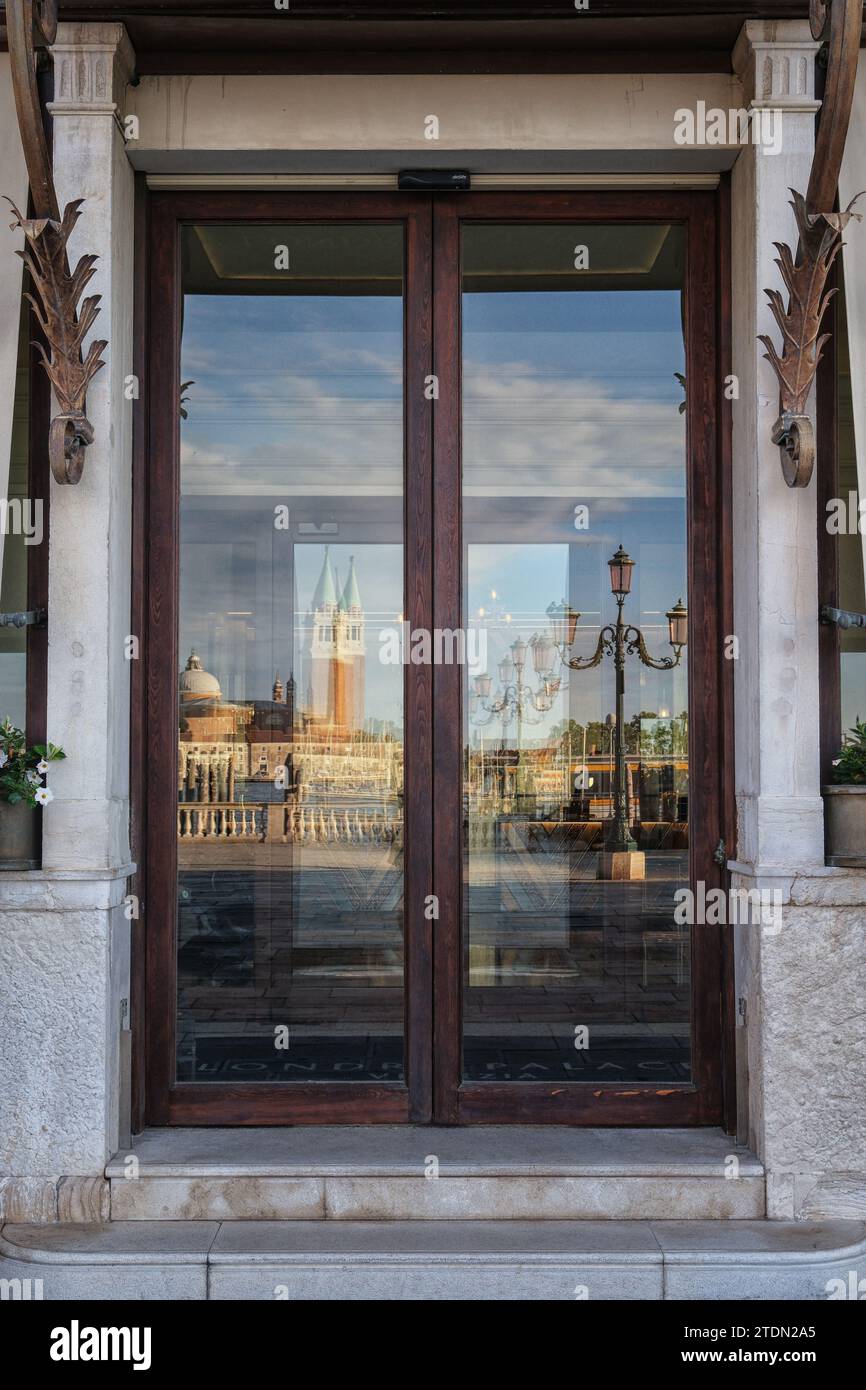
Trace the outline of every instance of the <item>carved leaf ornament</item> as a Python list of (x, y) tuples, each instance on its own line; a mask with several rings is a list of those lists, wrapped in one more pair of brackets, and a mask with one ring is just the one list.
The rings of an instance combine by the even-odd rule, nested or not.
[(784, 477), (789, 486), (805, 486), (810, 479), (814, 462), (814, 432), (806, 411), (807, 400), (830, 333), (819, 333), (827, 306), (837, 290), (824, 291), (828, 275), (842, 247), (842, 233), (850, 218), (862, 216), (852, 211), (856, 198), (843, 213), (809, 214), (804, 197), (792, 188), (792, 203), (800, 238), (796, 260), (788, 244), (774, 243), (779, 255), (776, 261), (788, 294), (787, 305), (780, 291), (768, 288), (765, 292), (782, 337), (781, 354), (767, 334), (758, 335), (780, 384), (780, 416), (774, 428), (773, 441), (781, 447)]
[(62, 220), (25, 218), (9, 199), (14, 215), (13, 229), (20, 228), (25, 236), (25, 250), (17, 252), (23, 259), (39, 301), (31, 294), (26, 294), (50, 349), (50, 358), (41, 343), (36, 344), (63, 413), (52, 421), (50, 442), (51, 468), (58, 482), (77, 483), (82, 475), (84, 450), (93, 438), (93, 430), (85, 416), (88, 384), (104, 364), (101, 354), (107, 345), (107, 340), (92, 340), (84, 356), (81, 347), (99, 312), (100, 295), (87, 296), (78, 308), (79, 299), (94, 273), (95, 255), (83, 255), (70, 273), (66, 249), (69, 236), (79, 218), (82, 199), (67, 204)]
[(759, 337), (780, 384), (779, 416), (773, 428), (772, 441), (780, 447), (783, 475), (789, 487), (807, 487), (816, 461), (814, 424), (807, 412), (807, 401), (825, 346), (831, 335), (820, 331), (826, 309), (836, 290), (826, 291), (826, 281), (841, 248), (844, 229), (852, 217), (861, 218), (853, 209), (856, 197), (842, 213), (830, 212), (834, 201), (853, 102), (864, 0), (810, 0), (810, 22), (813, 38), (820, 40), (829, 21), (826, 86), (807, 195), (790, 189), (799, 236), (796, 253), (785, 243), (774, 243), (779, 254), (776, 262), (787, 292), (787, 304), (780, 291), (769, 288), (765, 292), (782, 338), (780, 350), (765, 333)]
[(19, 126), (35, 216), (27, 219), (8, 198), (15, 217), (9, 228), (23, 231), (26, 248), (20, 252), (37, 298), (27, 294), (49, 349), (36, 343), (62, 412), (50, 422), (49, 455), (53, 477), (60, 484), (76, 484), (82, 476), (85, 449), (93, 439), (93, 430), (86, 416), (86, 397), (89, 383), (104, 364), (102, 356), (107, 340), (93, 340), (84, 355), (81, 348), (99, 313), (100, 295), (92, 295), (79, 302), (94, 273), (95, 255), (84, 255), (70, 272), (66, 244), (79, 218), (83, 199), (71, 201), (60, 215), (44, 130), (36, 80), (36, 51), (55, 42), (57, 27), (57, 0), (6, 0), (6, 22), (11, 71)]

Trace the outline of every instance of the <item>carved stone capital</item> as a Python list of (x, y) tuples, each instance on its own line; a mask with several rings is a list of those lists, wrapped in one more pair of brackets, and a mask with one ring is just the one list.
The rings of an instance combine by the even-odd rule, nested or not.
[(773, 109), (814, 116), (821, 104), (815, 97), (815, 56), (820, 46), (812, 37), (808, 21), (793, 21), (778, 23), (757, 20), (745, 22), (733, 51), (733, 67), (743, 85), (745, 99), (751, 107), (761, 109)]
[(52, 114), (86, 114), (114, 116), (122, 108), (124, 92), (134, 71), (135, 56), (124, 25), (115, 23), (89, 24), (65, 24), (58, 25), (57, 38), (51, 50), (54, 62), (55, 82), (54, 100), (47, 106)]

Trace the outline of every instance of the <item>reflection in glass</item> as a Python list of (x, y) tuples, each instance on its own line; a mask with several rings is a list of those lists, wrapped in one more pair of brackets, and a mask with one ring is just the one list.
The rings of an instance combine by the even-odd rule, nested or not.
[[(866, 613), (866, 534), (860, 534), (849, 518), (859, 518), (861, 501), (866, 493), (862, 481), (866, 474), (866, 461), (857, 459), (848, 329), (844, 293), (840, 293), (837, 300), (839, 384), (838, 391), (839, 442), (838, 449), (838, 495), (845, 503), (849, 526), (840, 528), (837, 539), (839, 566), (839, 607), (852, 612)], [(850, 628), (839, 631), (841, 690), (841, 729), (846, 735), (858, 719), (866, 719), (866, 629)]]
[[(682, 229), (667, 225), (465, 225), (463, 235), (463, 383), (464, 621), (486, 635), (487, 666), (467, 673), (465, 714), (464, 1017), (463, 1075), (468, 1080), (663, 1084), (691, 1079), (689, 930), (675, 922), (675, 890), (689, 883), (687, 588)], [(644, 641), (624, 641), (619, 698), (615, 633), (619, 613)]]
[[(28, 457), (29, 437), (29, 389), (30, 355), (29, 306), (24, 301), (20, 318), (9, 474), (5, 495), (6, 503), (0, 540), (0, 611), (21, 612), (28, 608), (27, 579), (29, 547), (43, 541), (42, 501), (30, 498)], [(24, 729), (26, 724), (27, 629), (11, 626), (0, 627), (0, 721), (8, 716), (14, 726)]]
[(403, 794), (403, 669), (379, 662), (381, 629), (397, 624), (403, 609), (402, 228), (395, 226), (208, 225), (184, 229), (184, 320), (182, 350), (180, 656), (178, 767), (178, 1080), (199, 1082), (392, 1081), (403, 1078), (402, 798)]

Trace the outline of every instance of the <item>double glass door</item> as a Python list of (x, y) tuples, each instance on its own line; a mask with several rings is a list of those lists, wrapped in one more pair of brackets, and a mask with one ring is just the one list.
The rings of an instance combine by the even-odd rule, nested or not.
[(722, 1029), (726, 958), (721, 927), (694, 922), (693, 905), (722, 881), (712, 852), (723, 831), (723, 491), (716, 458), (715, 200), (711, 195), (219, 196), (155, 194), (151, 203), (149, 559), (144, 741), (147, 751), (147, 1110), (151, 1123), (443, 1122), (719, 1123), (723, 1106)]

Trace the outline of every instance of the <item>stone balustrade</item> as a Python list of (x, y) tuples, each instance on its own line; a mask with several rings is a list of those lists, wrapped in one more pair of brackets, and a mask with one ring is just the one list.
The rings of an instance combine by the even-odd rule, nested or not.
[(390, 844), (402, 841), (402, 819), (383, 810), (340, 810), (316, 807), (227, 802), (180, 802), (177, 809), (177, 834), (179, 840), (225, 840), (280, 843)]

